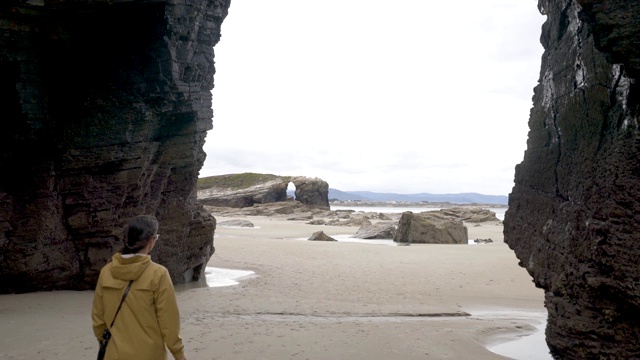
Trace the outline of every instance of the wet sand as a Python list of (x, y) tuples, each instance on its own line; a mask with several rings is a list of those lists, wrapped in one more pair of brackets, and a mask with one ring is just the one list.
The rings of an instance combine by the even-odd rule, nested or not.
[[(345, 242), (300, 241), (319, 229), (330, 235), (354, 234), (358, 228), (316, 225), (264, 217), (247, 217), (257, 228), (218, 228), (215, 237), (216, 252), (208, 265), (220, 268), (254, 271), (255, 275), (241, 279), (238, 285), (222, 287), (177, 286), (182, 320), (182, 333), (188, 359), (502, 359), (507, 358), (491, 352), (486, 347), (534, 333), (544, 311), (542, 290), (536, 289), (526, 271), (518, 266), (515, 256), (502, 241), (502, 226), (488, 223), (477, 226), (467, 223), (470, 238), (492, 238), (495, 243), (479, 245), (430, 245), (392, 246)], [(91, 334), (90, 308), (93, 292), (55, 292), (0, 296), (0, 359), (94, 359), (98, 344)], [(217, 217), (219, 222), (230, 218)]]

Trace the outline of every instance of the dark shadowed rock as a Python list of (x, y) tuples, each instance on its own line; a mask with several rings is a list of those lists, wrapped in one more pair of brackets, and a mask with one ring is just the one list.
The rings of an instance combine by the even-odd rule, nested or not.
[(352, 236), (353, 238), (370, 239), (393, 239), (395, 235), (396, 231), (396, 226), (387, 224), (375, 224), (377, 225), (364, 226), (358, 229), (356, 233)]
[(311, 241), (337, 241), (337, 240), (327, 235), (322, 231), (315, 231), (308, 240)]
[(299, 177), (295, 177), (290, 180), (296, 186), (295, 195), (295, 199), (309, 206), (324, 209), (329, 209), (330, 207), (328, 199), (329, 186), (327, 182), (317, 178)]
[(542, 28), (541, 41), (545, 49), (539, 81), (534, 91), (534, 106), (530, 114), (527, 147), (522, 163), (516, 166), (515, 182), (505, 217), (504, 239), (533, 278), (536, 285), (545, 290), (545, 305), (548, 311), (547, 342), (552, 353), (558, 359), (630, 359), (640, 357), (640, 249), (638, 237), (640, 233), (640, 128), (638, 123), (640, 52), (640, 1), (597, 0), (561, 1), (539, 0), (539, 6), (548, 17)]
[(230, 220), (219, 222), (217, 224), (218, 226), (227, 227), (245, 227), (252, 228), (255, 226), (254, 225), (251, 221), (239, 219), (233, 219), (235, 220)]
[(0, 9), (0, 114), (3, 127), (0, 136), (0, 293), (58, 289), (86, 289), (94, 286), (100, 269), (121, 246), (123, 225), (134, 215), (149, 214), (158, 216), (162, 238), (153, 252), (154, 260), (166, 266), (175, 284), (199, 279), (212, 253), (215, 221), (196, 201), (196, 180), (205, 158), (203, 148), (206, 132), (212, 128), (213, 48), (220, 39), (221, 24), (227, 13), (230, 0), (130, 1), (94, 0), (19, 1), (3, 0)]
[(396, 233), (394, 237), (394, 242), (407, 243), (455, 244), (468, 244), (468, 236), (467, 229), (463, 224), (461, 220), (454, 219), (437, 211), (414, 214), (410, 212), (403, 213), (400, 219)]

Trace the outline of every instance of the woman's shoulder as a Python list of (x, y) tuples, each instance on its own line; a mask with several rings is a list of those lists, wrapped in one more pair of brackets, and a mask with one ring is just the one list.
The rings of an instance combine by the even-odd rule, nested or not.
[(148, 268), (149, 272), (153, 274), (155, 276), (166, 275), (164, 274), (168, 275), (168, 269), (164, 266), (153, 261), (150, 261)]
[(149, 264), (149, 266), (154, 268), (155, 269), (162, 269), (167, 270), (166, 267), (156, 262), (152, 259)]
[(150, 290), (158, 288), (159, 284), (163, 283), (165, 277), (170, 277), (167, 269), (163, 266), (152, 261), (150, 261), (146, 268), (140, 276), (134, 283), (134, 287), (142, 289), (148, 289)]

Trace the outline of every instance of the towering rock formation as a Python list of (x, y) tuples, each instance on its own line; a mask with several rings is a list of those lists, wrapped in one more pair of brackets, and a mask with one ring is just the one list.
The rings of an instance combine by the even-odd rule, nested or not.
[(196, 180), (205, 157), (202, 148), (206, 133), (212, 126), (211, 93), (214, 71), (213, 48), (220, 38), (220, 28), (231, 0), (100, 0), (86, 1), (64, 0), (3, 0), (0, 6), (0, 117), (3, 128), (0, 132), (0, 292), (18, 292), (48, 289), (82, 289), (94, 286), (99, 270), (121, 243), (121, 228), (133, 214), (154, 214), (159, 218), (161, 239), (153, 257), (168, 267), (174, 282), (181, 283), (198, 277), (212, 253), (215, 220), (196, 203)]
[(295, 198), (303, 204), (319, 208), (328, 209), (330, 208), (328, 197), (329, 187), (328, 183), (318, 178), (300, 177), (295, 177), (290, 180), (296, 186), (295, 194)]
[(548, 312), (547, 341), (554, 357), (565, 359), (623, 359), (640, 358), (640, 216), (640, 144), (638, 117), (639, 90), (637, 81), (640, 68), (640, 2), (617, 0), (539, 0), (539, 8), (548, 18), (542, 29), (541, 41), (545, 49), (539, 83), (535, 89), (534, 106), (530, 114), (528, 147), (522, 163), (516, 167), (515, 183), (505, 218), (505, 240), (532, 276), (537, 286), (544, 289)]

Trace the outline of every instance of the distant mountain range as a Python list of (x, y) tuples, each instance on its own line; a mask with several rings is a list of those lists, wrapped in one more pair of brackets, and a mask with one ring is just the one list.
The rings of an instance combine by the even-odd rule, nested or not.
[(420, 193), (415, 194), (380, 193), (365, 191), (343, 191), (329, 188), (329, 200), (339, 200), (343, 201), (347, 200), (374, 201), (393, 201), (416, 202), (439, 202), (462, 203), (497, 204), (508, 205), (508, 196), (498, 195), (487, 195), (475, 193), (441, 194)]
[[(329, 201), (335, 200), (344, 201), (371, 201), (384, 202), (389, 201), (412, 202), (445, 202), (465, 204), (473, 203), (484, 204), (491, 204), (508, 205), (508, 196), (500, 195), (487, 195), (476, 193), (440, 194), (421, 193), (415, 194), (380, 193), (365, 191), (345, 191), (329, 188)], [(290, 195), (294, 195), (292, 191)]]

